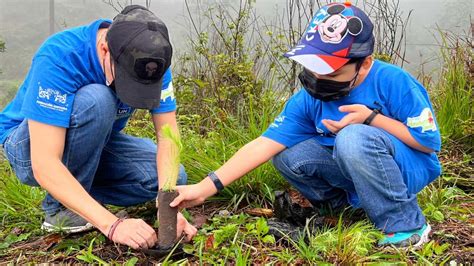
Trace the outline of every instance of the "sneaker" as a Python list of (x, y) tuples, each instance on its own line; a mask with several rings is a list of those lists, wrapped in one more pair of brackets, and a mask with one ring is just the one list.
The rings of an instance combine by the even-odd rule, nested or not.
[(61, 231), (67, 233), (75, 233), (87, 231), (93, 228), (93, 225), (89, 223), (84, 219), (75, 213), (68, 209), (64, 208), (58, 212), (53, 215), (46, 215), (45, 220), (40, 228), (48, 232)]
[(395, 233), (385, 234), (383, 239), (379, 242), (379, 246), (385, 246), (392, 245), (396, 247), (407, 247), (411, 246), (415, 247), (419, 247), (428, 242), (429, 240), (429, 234), (431, 231), (431, 226), (427, 223), (421, 228), (416, 230), (405, 232), (399, 232)]

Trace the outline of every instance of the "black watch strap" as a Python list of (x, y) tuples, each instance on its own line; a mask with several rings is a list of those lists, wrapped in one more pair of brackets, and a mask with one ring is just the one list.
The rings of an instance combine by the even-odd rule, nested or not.
[(208, 175), (209, 177), (213, 182), (218, 192), (222, 191), (224, 188), (224, 186), (218, 177), (215, 173), (216, 172), (210, 172)]
[(375, 116), (379, 114), (381, 112), (377, 109), (373, 109), (371, 114), (369, 116), (363, 123), (363, 124), (368, 125), (370, 125), (373, 120), (375, 117)]

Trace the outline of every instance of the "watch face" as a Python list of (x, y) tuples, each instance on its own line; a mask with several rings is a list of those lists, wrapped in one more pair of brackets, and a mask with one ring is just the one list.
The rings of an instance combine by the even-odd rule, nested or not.
[(213, 182), (218, 192), (224, 189), (224, 186), (218, 177), (214, 172), (212, 172), (208, 174), (209, 177)]

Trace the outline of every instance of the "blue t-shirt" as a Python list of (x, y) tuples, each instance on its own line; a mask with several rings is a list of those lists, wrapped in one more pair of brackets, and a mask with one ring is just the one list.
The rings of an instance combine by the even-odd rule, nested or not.
[[(372, 109), (379, 109), (384, 115), (404, 123), (413, 137), (422, 145), (436, 151), (440, 151), (441, 141), (439, 130), (427, 92), (417, 80), (404, 70), (394, 65), (375, 60), (365, 80), (352, 91), (349, 96), (336, 101), (324, 102), (316, 99), (311, 96), (303, 89), (291, 97), (281, 113), (262, 135), (290, 148), (296, 144), (314, 137), (320, 144), (333, 147), (336, 135), (330, 132), (322, 123), (322, 119), (340, 120), (348, 113), (343, 113), (338, 110), (339, 105), (362, 104)], [(440, 175), (441, 169), (436, 153), (429, 154), (418, 151), (407, 146), (392, 135), (387, 133), (395, 146), (405, 146), (396, 150), (395, 159), (401, 170), (410, 193), (416, 193), (434, 179)]]
[[(98, 59), (96, 47), (96, 35), (99, 28), (110, 26), (111, 20), (100, 19), (88, 25), (73, 28), (63, 31), (51, 36), (43, 43), (34, 56), (31, 67), (23, 83), (19, 88), (15, 97), (0, 114), (0, 143), (4, 143), (9, 134), (26, 118), (51, 125), (68, 128), (75, 95), (80, 88), (90, 84), (105, 84), (105, 75)], [(154, 113), (163, 113), (176, 110), (176, 102), (173, 92), (171, 70), (167, 69), (163, 79), (160, 107), (150, 111)], [(116, 119), (113, 128), (118, 131), (122, 130), (125, 126), (134, 109), (119, 101)]]

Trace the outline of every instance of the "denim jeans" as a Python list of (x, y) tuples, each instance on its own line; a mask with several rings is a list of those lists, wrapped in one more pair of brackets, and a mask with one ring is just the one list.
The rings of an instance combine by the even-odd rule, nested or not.
[[(117, 114), (118, 100), (114, 92), (104, 85), (92, 84), (79, 89), (76, 94), (70, 121), (70, 126), (67, 130), (62, 161), (69, 171), (92, 197), (100, 203), (121, 206), (129, 206), (145, 202), (156, 198), (158, 187), (156, 156), (157, 146), (152, 140), (130, 136), (121, 132), (112, 130)], [(5, 153), (16, 175), (22, 183), (33, 186), (38, 186), (32, 171), (30, 155), (30, 142), (27, 118), (9, 136), (4, 144)], [(52, 215), (62, 208), (61, 203), (48, 193), (43, 201), (42, 206), (46, 213)], [(177, 184), (186, 184), (187, 178), (184, 167), (181, 167)]]
[(355, 207), (362, 207), (376, 227), (386, 232), (396, 232), (413, 230), (423, 227), (425, 219), (417, 202), (416, 193), (409, 193), (403, 177), (399, 167), (394, 159), (395, 147), (410, 149), (407, 145), (393, 145), (392, 141), (387, 132), (377, 128), (360, 124), (346, 126), (337, 134), (334, 147), (321, 146), (314, 137), (285, 150), (273, 158), (274, 165), (288, 181), (315, 205), (325, 202), (329, 203), (335, 208), (343, 206), (349, 202)]

